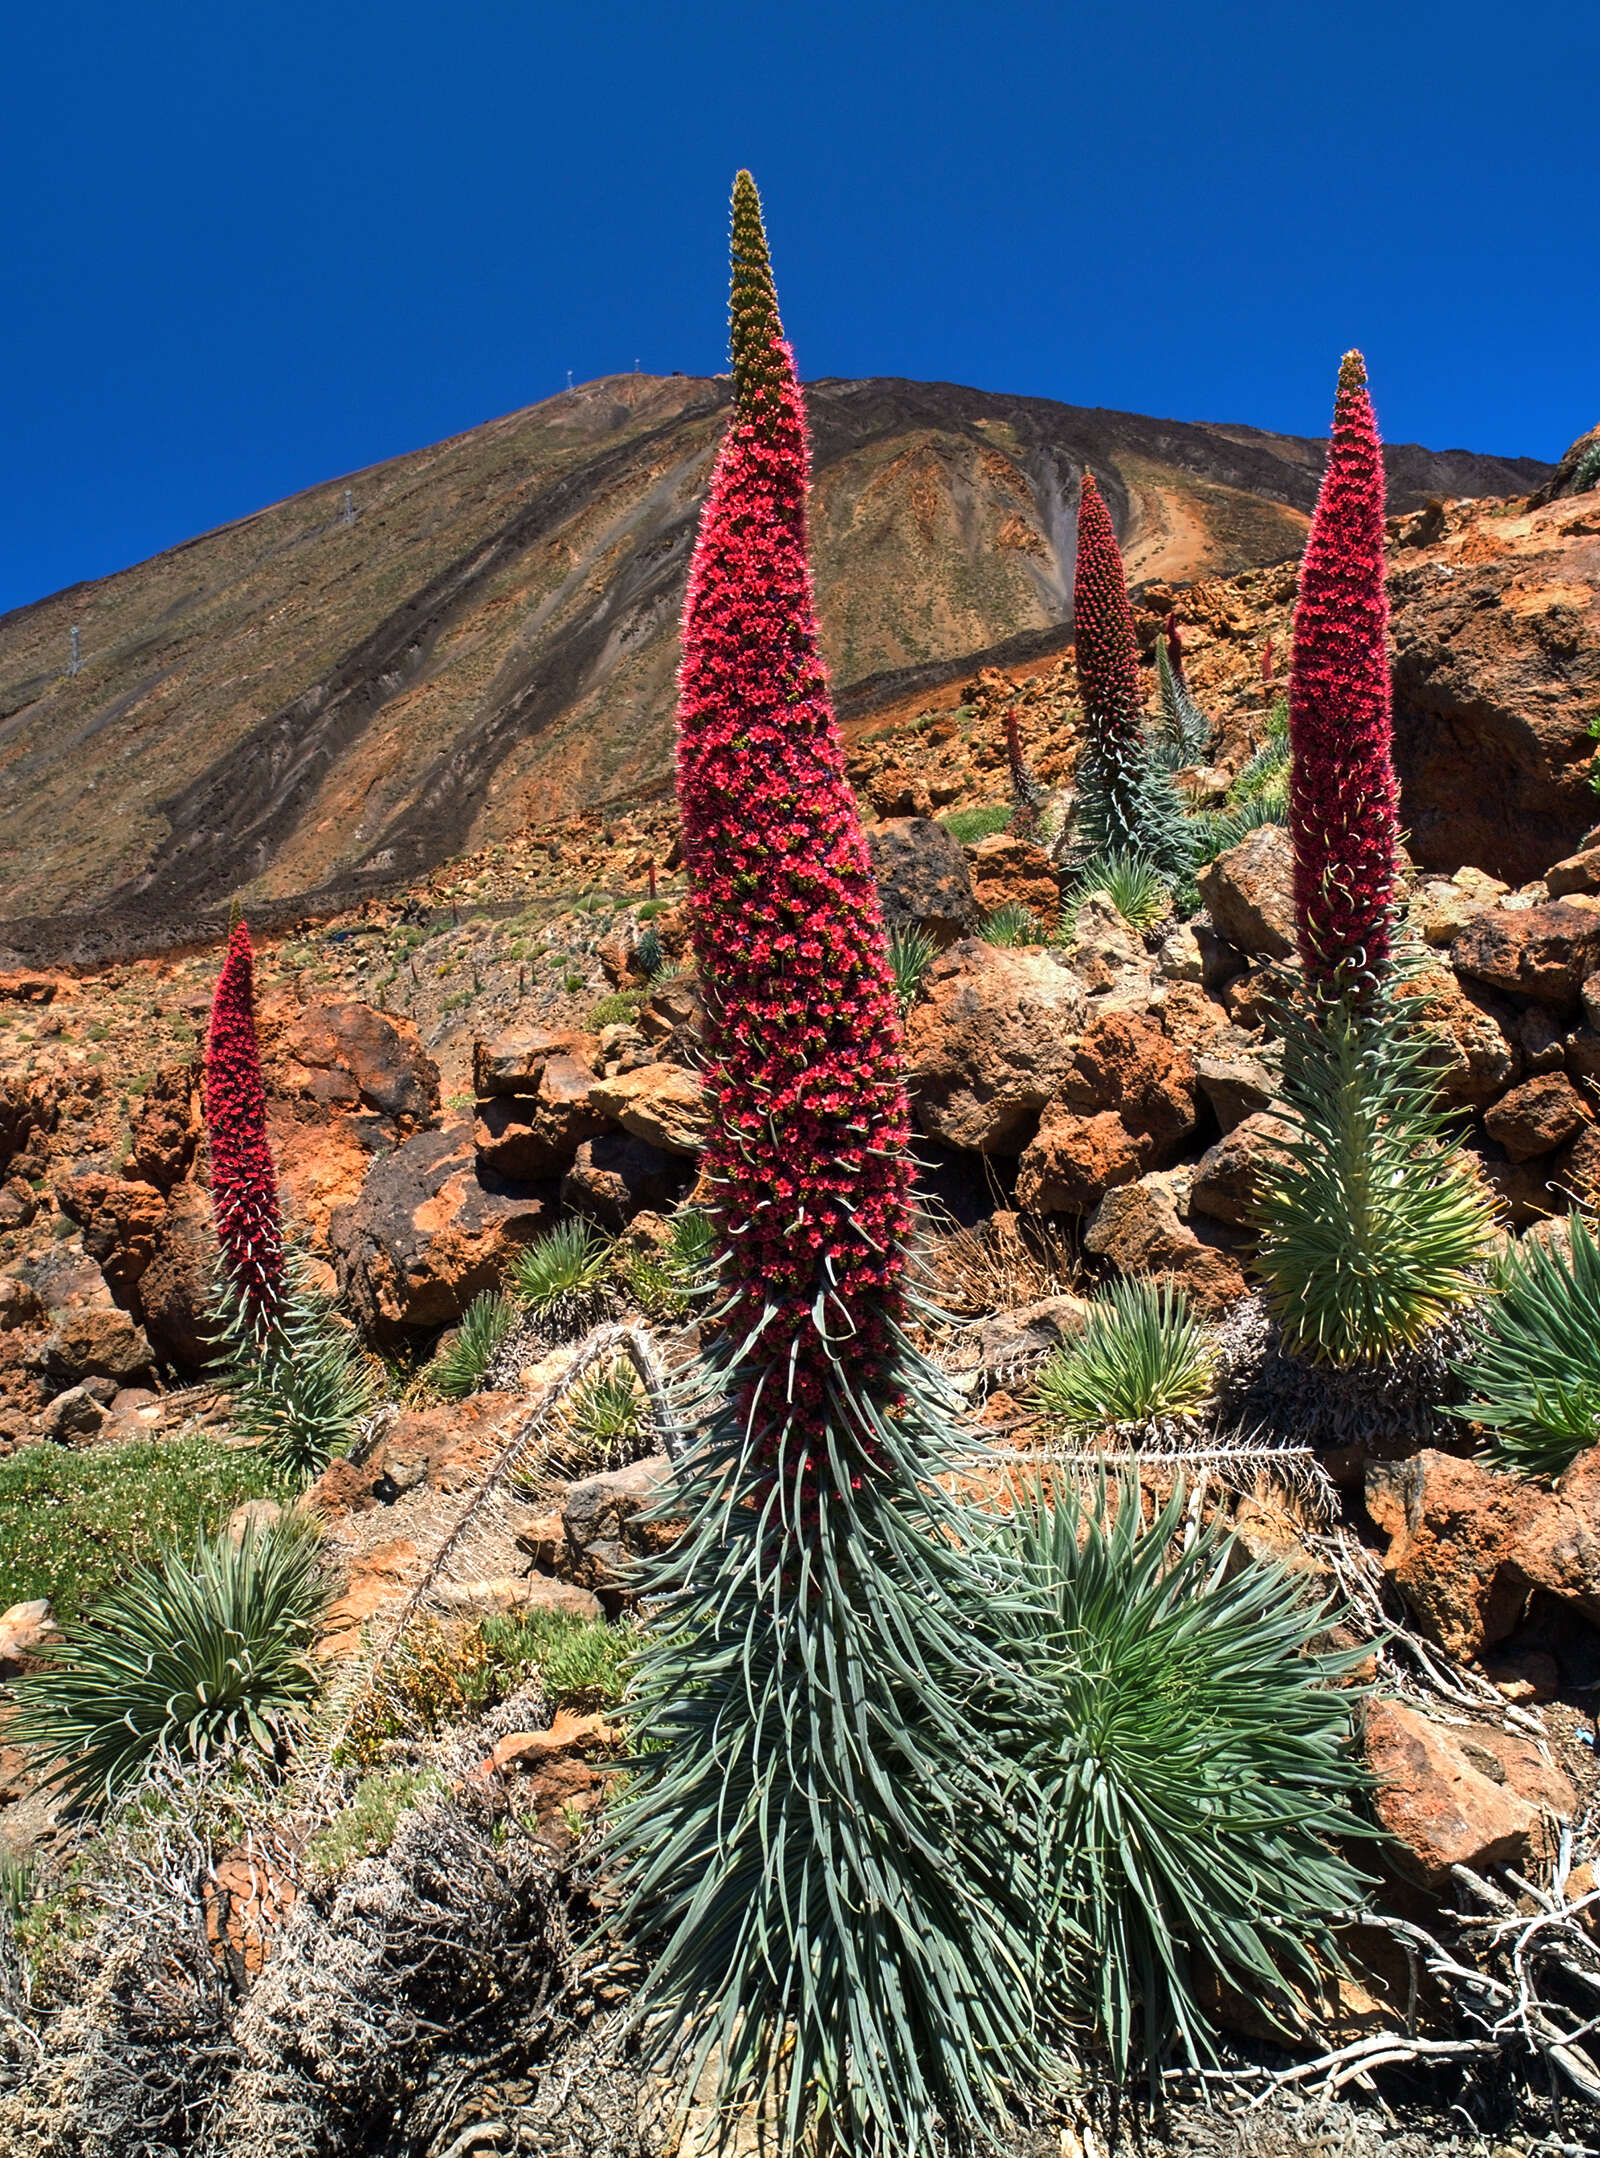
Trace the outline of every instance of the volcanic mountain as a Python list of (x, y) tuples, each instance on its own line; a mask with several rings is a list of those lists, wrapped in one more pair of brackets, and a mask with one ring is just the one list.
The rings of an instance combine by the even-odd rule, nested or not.
[[(65, 958), (181, 940), (238, 894), (258, 919), (317, 910), (398, 884), (525, 822), (658, 788), (669, 770), (678, 619), (696, 519), (729, 402), (726, 380), (630, 375), (600, 380), (247, 516), (101, 581), (77, 586), (0, 618), (0, 945)], [(1188, 580), (1278, 561), (1298, 553), (1322, 467), (1324, 444), (1233, 425), (1183, 423), (946, 385), (887, 380), (819, 381), (806, 392), (815, 440), (814, 552), (826, 654), (846, 717), (973, 670), (1061, 648), (1069, 635), (1078, 483), (1091, 469), (1111, 505), (1132, 579)], [(1402, 446), (1387, 452), (1394, 510), (1443, 496), (1527, 493), (1550, 472), (1539, 462)]]

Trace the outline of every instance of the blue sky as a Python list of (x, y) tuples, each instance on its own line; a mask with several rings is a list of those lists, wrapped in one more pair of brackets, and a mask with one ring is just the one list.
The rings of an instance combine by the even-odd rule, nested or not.
[(764, 0), (567, 0), (382, 0), (18, 0), (0, 90), (8, 332), (0, 346), (0, 609), (123, 565), (284, 494), (451, 433), (592, 376), (632, 367), (709, 373), (723, 364), (726, 200), (733, 169), (749, 163), (764, 191), (784, 313), (804, 374), (936, 378), (1152, 413), (1323, 432), (1340, 351), (1361, 344), (1389, 438), (1551, 457), (1600, 416), (1600, 160), (1594, 149), (1600, 13), (1590, 0), (1453, 0), (1166, 0), (764, 4)]

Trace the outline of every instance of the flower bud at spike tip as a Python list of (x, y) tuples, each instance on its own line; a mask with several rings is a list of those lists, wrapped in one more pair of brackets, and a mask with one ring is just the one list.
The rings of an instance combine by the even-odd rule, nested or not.
[(204, 1062), (204, 1108), (209, 1147), (213, 1213), (224, 1269), (240, 1295), (252, 1327), (273, 1318), (282, 1301), (282, 1232), (275, 1171), (266, 1131), (266, 1106), (254, 1017), (253, 954), (247, 925), (241, 921), (232, 931), (214, 995)]
[(760, 1360), (781, 1382), (788, 1429), (802, 1431), (838, 1386), (883, 1400), (909, 1220), (908, 1122), (898, 1010), (875, 882), (819, 654), (807, 553), (808, 437), (799, 383), (781, 329), (755, 186), (742, 172), (734, 188), (731, 334), (737, 398), (699, 530), (685, 607), (676, 766), (695, 953), (708, 988), (707, 1089), (714, 1115), (704, 1165), (716, 1181), (721, 1223), (750, 1225), (728, 1243), (724, 1274), (736, 1302), (729, 1324), (749, 1329), (771, 1307)]
[(1290, 806), (1297, 940), (1308, 979), (1325, 994), (1367, 998), (1389, 968), (1399, 800), (1391, 753), (1391, 699), (1384, 558), (1385, 480), (1382, 452), (1360, 353), (1351, 352), (1342, 362), (1329, 455), (1301, 569), (1290, 670), (1291, 755)]

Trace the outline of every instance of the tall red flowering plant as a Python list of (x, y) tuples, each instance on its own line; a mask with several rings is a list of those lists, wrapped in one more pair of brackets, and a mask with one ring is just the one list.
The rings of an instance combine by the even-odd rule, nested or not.
[(306, 1482), (351, 1444), (376, 1396), (372, 1370), (348, 1330), (336, 1327), (323, 1300), (286, 1252), (275, 1168), (267, 1134), (266, 1103), (255, 1020), (253, 951), (246, 924), (234, 927), (214, 994), (204, 1062), (204, 1105), (221, 1281), (213, 1317), (221, 1352), (217, 1375), (232, 1393), (231, 1421), (236, 1436), (255, 1440), (267, 1457), (290, 1476)]
[[(734, 1328), (763, 1326), (767, 1360), (784, 1367), (785, 1426), (815, 1421), (838, 1386), (880, 1395), (889, 1365), (909, 1221), (910, 1160), (898, 1006), (875, 882), (819, 654), (807, 550), (809, 446), (801, 392), (778, 318), (756, 188), (741, 174), (734, 193), (732, 334), (736, 402), (702, 518), (685, 607), (678, 721), (678, 780), (694, 954), (707, 987), (712, 1131), (704, 1163), (716, 1183)], [(799, 1470), (803, 1485), (831, 1477), (830, 1465), (816, 1453)]]
[(1291, 777), (1289, 794), (1297, 939), (1307, 978), (1322, 993), (1367, 997), (1377, 988), (1389, 965), (1398, 837), (1397, 790), (1391, 752), (1391, 699), (1384, 555), (1385, 479), (1381, 446), (1360, 352), (1349, 352), (1341, 364), (1329, 456), (1301, 569), (1290, 669)]
[(808, 439), (801, 393), (779, 320), (758, 196), (743, 172), (733, 190), (733, 408), (700, 526), (684, 618), (677, 769), (694, 947), (705, 990), (714, 1211), (722, 1286), (700, 1395), (684, 1399), (685, 1440), (670, 1508), (689, 1528), (638, 1584), (654, 1617), (635, 1687), (640, 1756), (615, 1829), (635, 1925), (659, 1945), (643, 2001), (670, 2011), (651, 2027), (715, 2053), (726, 2100), (777, 2087), (781, 2139), (916, 2152), (993, 2112), (1010, 2076), (1033, 2066), (1030, 1907), (994, 1773), (976, 1740), (1009, 1674), (983, 1632), (1005, 1601), (942, 1485), (951, 1405), (937, 1373), (906, 1339), (911, 1172), (898, 1007), (880, 908), (819, 653), (807, 556)]
[(282, 1223), (274, 1164), (267, 1135), (266, 1104), (255, 1022), (253, 949), (247, 925), (242, 920), (233, 928), (214, 994), (204, 1061), (204, 1113), (208, 1140), (214, 1220), (226, 1284), (238, 1298), (250, 1332), (259, 1334), (280, 1313), (284, 1295)]
[(1384, 553), (1385, 489), (1382, 453), (1361, 355), (1351, 351), (1341, 364), (1329, 455), (1302, 567), (1290, 665), (1290, 815), (1297, 941), (1307, 995), (1297, 1013), (1286, 1010), (1285, 1102), (1296, 1136), (1257, 1179), (1257, 1268), (1289, 1349), (1341, 1368), (1381, 1362), (1413, 1349), (1478, 1290), (1492, 1219), (1483, 1187), (1453, 1158), (1423, 999), (1406, 994), (1393, 962), (1398, 790), (1393, 769)]
[(1108, 507), (1092, 474), (1085, 471), (1081, 485), (1074, 592), (1076, 666), (1084, 714), (1084, 740), (1077, 767), (1074, 841), (1080, 855), (1141, 857), (1174, 883), (1187, 879), (1192, 865), (1192, 850), (1181, 808), (1167, 774), (1153, 763), (1147, 738), (1137, 641), (1123, 562)]

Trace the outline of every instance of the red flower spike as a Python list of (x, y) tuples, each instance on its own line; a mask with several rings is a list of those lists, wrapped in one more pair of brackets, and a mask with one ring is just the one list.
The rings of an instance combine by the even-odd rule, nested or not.
[(1182, 640), (1175, 611), (1170, 611), (1165, 619), (1164, 629), (1169, 663), (1180, 684), (1186, 685), (1184, 670)]
[(276, 1314), (282, 1303), (282, 1232), (275, 1171), (266, 1131), (266, 1105), (254, 1016), (253, 953), (247, 926), (241, 921), (233, 930), (214, 995), (204, 1063), (204, 1109), (209, 1144), (213, 1213), (226, 1275), (241, 1295), (252, 1330)]
[(1121, 821), (1131, 832), (1139, 822), (1131, 804), (1143, 758), (1144, 692), (1139, 670), (1137, 641), (1122, 559), (1108, 508), (1091, 473), (1084, 472), (1081, 489), (1074, 591), (1076, 669), (1085, 713), (1086, 735), (1105, 769), (1113, 790), (1128, 796), (1119, 806)]
[(1381, 446), (1360, 353), (1351, 352), (1342, 363), (1328, 460), (1301, 569), (1290, 672), (1291, 753), (1290, 804), (1297, 938), (1307, 977), (1323, 993), (1369, 997), (1389, 965), (1398, 827), (1398, 793), (1391, 755), (1391, 701), (1384, 558), (1385, 480)]
[[(734, 1307), (729, 1324), (747, 1331), (769, 1306), (775, 1314), (762, 1336), (763, 1402), (788, 1401), (803, 1432), (840, 1387), (886, 1402), (910, 1217), (909, 1131), (899, 1018), (879, 901), (819, 652), (808, 559), (809, 444), (800, 388), (779, 320), (756, 189), (745, 172), (734, 187), (731, 331), (736, 399), (699, 529), (685, 609), (678, 717), (677, 778), (695, 955), (709, 989), (707, 1090), (714, 1113), (705, 1162), (716, 1181)], [(821, 1448), (805, 1479), (815, 1490), (828, 1475)]]

